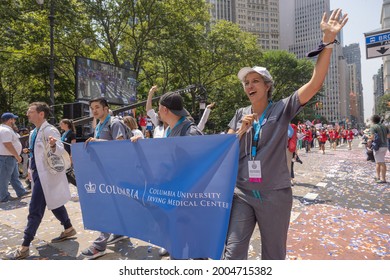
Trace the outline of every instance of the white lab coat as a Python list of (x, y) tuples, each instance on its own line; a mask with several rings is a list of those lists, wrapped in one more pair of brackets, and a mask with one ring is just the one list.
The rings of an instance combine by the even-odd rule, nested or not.
[[(34, 149), (35, 160), (37, 169), (42, 187), (48, 209), (51, 210), (58, 208), (65, 204), (70, 200), (71, 196), (68, 182), (65, 171), (55, 174), (50, 173), (45, 163), (44, 155), (45, 151), (44, 142), (43, 131), (45, 134), (45, 140), (48, 141), (50, 135), (57, 139), (56, 146), (55, 154), (60, 156), (65, 150), (62, 142), (61, 141), (61, 136), (59, 132), (56, 128), (45, 121), (41, 126), (36, 137)], [(30, 134), (30, 142), (31, 140), (31, 132)], [(32, 186), (33, 188), (33, 181)]]

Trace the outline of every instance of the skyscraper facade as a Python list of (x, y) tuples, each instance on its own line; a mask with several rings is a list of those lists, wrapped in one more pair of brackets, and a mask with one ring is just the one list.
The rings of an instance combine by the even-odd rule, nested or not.
[(348, 72), (349, 78), (349, 82), (347, 90), (349, 93), (353, 92), (356, 96), (357, 101), (356, 104), (357, 108), (353, 108), (358, 113), (354, 117), (357, 124), (362, 125), (364, 124), (364, 110), (363, 103), (364, 105), (363, 93), (361, 67), (361, 56), (360, 47), (358, 43), (354, 43), (346, 46), (343, 49), (343, 54), (349, 66), (349, 70)]
[[(390, 93), (390, 56), (384, 56), (383, 59), (383, 73), (384, 91), (385, 95)], [(386, 30), (390, 29), (390, 0), (383, 0), (381, 19), (382, 30)]]
[(221, 19), (231, 21), (239, 25), (242, 30), (249, 32), (257, 36), (259, 45), (264, 49), (271, 49), (275, 50), (279, 49), (279, 0), (208, 0), (211, 6), (210, 13), (214, 21)]
[(233, 20), (236, 23), (245, 31), (249, 32), (258, 36), (258, 44), (264, 49), (271, 49), (275, 50), (279, 49), (279, 0), (234, 0), (233, 2), (235, 14)]
[(210, 14), (212, 18), (214, 21), (218, 20), (222, 20), (233, 21), (233, 7), (232, 2), (235, 0), (208, 0), (208, 1), (210, 5)]
[(380, 103), (380, 98), (385, 94), (384, 83), (384, 65), (381, 65), (381, 68), (377, 70), (379, 71), (373, 77), (373, 91), (374, 105), (372, 114), (378, 114), (378, 107)]
[[(320, 23), (324, 12), (330, 15), (330, 0), (294, 0), (293, 11), (291, 11), (292, 5), (290, 0), (280, 0), (280, 14), (285, 15), (294, 12), (293, 24), (285, 22), (281, 26), (281, 46), (288, 46), (288, 51), (294, 53), (299, 58), (304, 58), (307, 52), (313, 49), (317, 48), (322, 39), (323, 35), (320, 27)], [(324, 90), (323, 95), (317, 95), (317, 99), (322, 103), (322, 109), (318, 109), (318, 114), (324, 117), (330, 122), (338, 123), (346, 121), (347, 115), (347, 100), (349, 96), (346, 91), (346, 73), (347, 69), (346, 62), (343, 56), (342, 43), (342, 33), (340, 33), (337, 39), (341, 45), (335, 45), (332, 54), (331, 61), (326, 79), (324, 83)], [(291, 40), (291, 35), (289, 38), (284, 28), (287, 28), (288, 32), (294, 32), (293, 41), (289, 42), (284, 40)]]

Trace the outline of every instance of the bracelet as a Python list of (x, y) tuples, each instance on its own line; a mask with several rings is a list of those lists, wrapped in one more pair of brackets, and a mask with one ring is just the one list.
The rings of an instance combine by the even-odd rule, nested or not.
[(335, 39), (334, 41), (329, 43), (325, 43), (321, 41), (317, 49), (311, 51), (306, 54), (307, 57), (312, 57), (316, 56), (323, 51), (324, 48), (333, 48), (334, 46), (334, 44), (341, 44)]
[(328, 48), (333, 49), (335, 43), (336, 44), (340, 44), (336, 39), (332, 42), (328, 43), (323, 42), (322, 44), (324, 45), (324, 48)]

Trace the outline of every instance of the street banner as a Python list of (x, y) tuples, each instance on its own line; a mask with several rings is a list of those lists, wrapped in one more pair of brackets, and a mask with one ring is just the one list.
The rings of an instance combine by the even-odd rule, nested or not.
[(72, 144), (72, 154), (84, 225), (86, 229), (125, 235), (146, 241), (167, 249), (171, 256), (178, 259), (199, 258), (221, 259), (228, 225), (233, 193), (237, 176), (239, 147), (237, 137), (233, 135), (210, 135), (208, 136), (194, 136), (139, 140), (136, 144), (126, 140), (91, 142), (87, 145), (80, 143)]

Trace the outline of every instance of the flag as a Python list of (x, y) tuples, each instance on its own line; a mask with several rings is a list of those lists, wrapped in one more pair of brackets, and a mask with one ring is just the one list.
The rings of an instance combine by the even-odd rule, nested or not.
[(205, 258), (220, 259), (223, 251), (228, 225), (233, 193), (237, 175), (239, 147), (236, 135), (210, 135), (138, 140), (137, 144), (126, 140), (93, 142), (86, 146), (82, 143), (72, 144), (72, 154), (84, 225), (86, 229), (125, 235), (143, 240), (167, 249), (173, 257), (178, 259)]
[(309, 127), (313, 126), (313, 123), (311, 121), (307, 120), (305, 123), (305, 125)]

